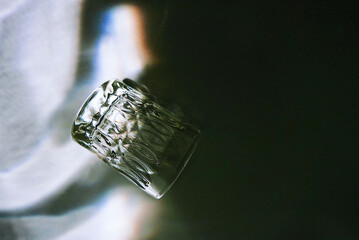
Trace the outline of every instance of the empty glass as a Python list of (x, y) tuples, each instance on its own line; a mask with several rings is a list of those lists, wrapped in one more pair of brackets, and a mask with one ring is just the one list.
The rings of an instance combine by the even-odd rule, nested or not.
[(184, 122), (180, 118), (158, 104), (155, 99), (149, 92), (146, 87), (129, 79), (121, 81), (115, 79), (104, 83), (90, 95), (79, 111), (72, 127), (72, 136), (79, 144), (93, 152), (104, 161), (125, 176), (150, 195), (158, 199), (171, 187), (189, 160), (196, 146), (200, 131), (192, 125)]

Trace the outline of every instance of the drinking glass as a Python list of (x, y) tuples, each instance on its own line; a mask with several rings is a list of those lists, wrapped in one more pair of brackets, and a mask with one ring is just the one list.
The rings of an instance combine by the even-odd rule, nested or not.
[(196, 146), (201, 131), (191, 124), (184, 122), (183, 119), (157, 103), (155, 97), (151, 95), (145, 86), (129, 79), (120, 80), (114, 79), (105, 82), (92, 93), (81, 107), (74, 121), (71, 134), (74, 140), (84, 147), (93, 152), (101, 159), (126, 177), (147, 193), (158, 199), (169, 189), (178, 177), (189, 160)]

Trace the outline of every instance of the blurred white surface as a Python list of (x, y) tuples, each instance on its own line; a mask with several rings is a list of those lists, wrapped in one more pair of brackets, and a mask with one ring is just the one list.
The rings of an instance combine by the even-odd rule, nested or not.
[(127, 78), (136, 79), (150, 60), (150, 56), (145, 43), (143, 25), (140, 11), (137, 7), (130, 5), (120, 5), (109, 10), (105, 15), (102, 25), (102, 34), (97, 43), (96, 49), (97, 49), (95, 60), (95, 78), (100, 79), (110, 79), (116, 76), (120, 79)]
[[(0, 149), (1, 153), (0, 172), (0, 191), (2, 195), (0, 199), (0, 210), (10, 210), (28, 207), (48, 196), (55, 192), (58, 187), (70, 181), (71, 177), (79, 173), (87, 163), (85, 155), (69, 141), (59, 147), (53, 141), (47, 130), (52, 116), (61, 105), (74, 82), (77, 60), (80, 5), (81, 1), (40, 1), (24, 1), (14, 7), (1, 19), (0, 46), (1, 51), (0, 72), (0, 106), (2, 110), (0, 128)], [(4, 3), (1, 7), (8, 5)]]
[[(129, 191), (120, 186), (116, 186), (103, 195), (70, 210), (57, 209), (58, 213), (45, 214), (35, 212), (44, 204), (53, 201), (75, 183), (81, 186), (80, 180), (91, 181), (96, 186), (96, 179), (105, 177), (104, 164), (70, 139), (70, 127), (74, 116), (68, 116), (63, 112), (75, 112), (79, 107), (77, 102), (72, 104), (72, 98), (76, 88), (76, 70), (80, 48), (81, 8), (83, 4), (81, 0), (28, 0), (6, 1), (0, 0), (0, 106), (2, 110), (0, 118), (0, 217), (0, 236), (5, 239), (134, 239), (135, 220), (154, 213), (156, 209), (146, 195), (140, 191)], [(97, 86), (106, 77), (135, 77), (145, 65), (147, 59), (141, 52), (141, 46), (136, 46), (133, 40), (139, 32), (134, 31), (135, 9), (130, 8), (116, 8), (112, 14), (113, 21), (110, 30), (115, 34), (111, 38), (111, 32), (104, 35), (99, 41), (96, 56), (93, 85)], [(72, 197), (75, 203), (79, 196), (86, 193), (86, 189)], [(95, 169), (96, 175), (86, 175), (91, 169)], [(142, 211), (150, 203), (150, 211)], [(58, 142), (59, 134), (65, 137)]]

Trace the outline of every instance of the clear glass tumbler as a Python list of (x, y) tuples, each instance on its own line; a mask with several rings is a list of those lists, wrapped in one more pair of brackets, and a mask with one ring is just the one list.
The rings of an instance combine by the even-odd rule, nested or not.
[(192, 125), (184, 122), (177, 116), (157, 103), (155, 98), (151, 95), (146, 87), (129, 79), (125, 79), (121, 81), (114, 79), (104, 83), (91, 94), (80, 109), (74, 121), (71, 134), (75, 141), (96, 154), (101, 159), (126, 177), (147, 193), (158, 199), (171, 187), (189, 160), (196, 146), (200, 131)]

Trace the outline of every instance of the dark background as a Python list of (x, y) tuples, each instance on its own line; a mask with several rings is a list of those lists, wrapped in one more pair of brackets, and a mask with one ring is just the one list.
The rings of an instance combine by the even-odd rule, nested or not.
[[(165, 204), (170, 200), (185, 223), (192, 239), (359, 239), (358, 178), (358, 23), (354, 17), (357, 13), (352, 1), (277, 1), (273, 3), (253, 1), (230, 3), (211, 3), (207, 1), (144, 1), (138, 4), (144, 9), (149, 44), (157, 59), (157, 64), (148, 68), (141, 77), (154, 93), (164, 99), (180, 103), (188, 112), (192, 112), (195, 120), (202, 130), (202, 137), (190, 163), (177, 182), (161, 201)], [(176, 216), (159, 222), (159, 239), (177, 239)], [(96, 14), (117, 1), (93, 1), (85, 6), (84, 18), (87, 22), (96, 21)], [(84, 36), (89, 38), (97, 33), (94, 29), (84, 28)]]

